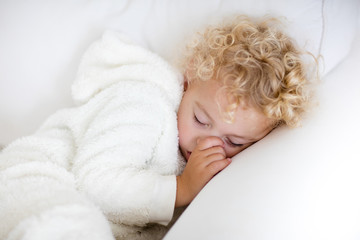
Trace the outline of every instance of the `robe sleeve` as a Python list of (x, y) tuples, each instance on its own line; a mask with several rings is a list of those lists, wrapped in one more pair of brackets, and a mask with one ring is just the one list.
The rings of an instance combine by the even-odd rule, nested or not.
[[(179, 76), (168, 64), (159, 57), (146, 50), (122, 40), (118, 35), (111, 33), (106, 33), (102, 40), (93, 44), (85, 54), (81, 64), (77, 79), (73, 86), (73, 96), (81, 104), (72, 124), (76, 138), (78, 148), (74, 158), (73, 172), (76, 179), (78, 189), (99, 206), (110, 220), (116, 223), (142, 226), (150, 222), (166, 224), (171, 220), (174, 208), (176, 193), (176, 181), (175, 170), (177, 163), (177, 140), (176, 111), (182, 94)], [(161, 152), (167, 152), (166, 158)], [(162, 149), (165, 144), (168, 149)]]
[(113, 239), (111, 230), (105, 217), (98, 208), (77, 192), (73, 174), (69, 171), (75, 151), (74, 140), (71, 130), (67, 127), (66, 120), (71, 117), (71, 111), (60, 111), (50, 117), (40, 129), (35, 134), (18, 139), (5, 148), (0, 154), (0, 220), (0, 239), (20, 239), (39, 240), (52, 239), (56, 234), (56, 238), (68, 238), (65, 236), (75, 235), (82, 239)]

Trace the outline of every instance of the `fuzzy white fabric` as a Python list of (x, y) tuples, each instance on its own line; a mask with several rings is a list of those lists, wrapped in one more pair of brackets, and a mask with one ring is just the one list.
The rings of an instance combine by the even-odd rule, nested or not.
[(76, 80), (72, 87), (73, 98), (78, 103), (77, 107), (61, 110), (51, 116), (35, 134), (16, 140), (3, 150), (0, 156), (0, 239), (14, 240), (21, 239), (31, 240), (56, 239), (114, 239), (141, 239), (160, 238), (165, 230), (159, 225), (150, 223), (168, 224), (172, 218), (176, 194), (176, 177), (184, 168), (184, 159), (179, 155), (176, 112), (182, 96), (182, 77), (171, 66), (158, 56), (132, 43), (116, 32), (107, 31), (100, 40), (92, 44), (83, 57)]

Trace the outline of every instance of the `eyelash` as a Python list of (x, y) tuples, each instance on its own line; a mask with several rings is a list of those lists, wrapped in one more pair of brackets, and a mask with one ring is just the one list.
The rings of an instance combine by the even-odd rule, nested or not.
[(227, 137), (226, 142), (233, 147), (241, 147), (245, 144), (236, 144), (232, 142), (231, 142)]
[[(225, 139), (227, 140), (225, 140), (227, 144), (228, 144), (232, 147), (241, 147), (245, 144), (236, 144), (232, 142), (227, 138)], [(202, 126), (207, 126), (208, 124), (203, 123), (200, 121), (199, 120), (195, 114), (194, 115), (194, 121), (198, 124)]]
[(199, 120), (195, 114), (194, 115), (194, 119), (196, 123), (202, 126), (207, 126), (208, 124), (203, 123)]

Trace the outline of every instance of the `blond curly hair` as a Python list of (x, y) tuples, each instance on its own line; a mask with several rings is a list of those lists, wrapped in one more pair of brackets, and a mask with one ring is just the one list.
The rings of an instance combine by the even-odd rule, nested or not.
[(196, 35), (194, 41), (188, 45), (184, 56), (182, 68), (187, 82), (213, 80), (222, 81), (222, 87), (228, 95), (228, 99), (233, 99), (226, 111), (231, 121), (233, 120), (233, 113), (240, 104), (253, 106), (270, 119), (272, 119), (275, 127), (283, 123), (292, 127), (299, 125), (302, 114), (308, 105), (310, 94), (308, 85), (309, 81), (301, 57), (304, 53), (299, 50), (293, 40), (279, 29), (279, 20), (272, 18), (264, 18), (258, 22), (243, 16), (238, 16), (220, 26), (211, 26)]

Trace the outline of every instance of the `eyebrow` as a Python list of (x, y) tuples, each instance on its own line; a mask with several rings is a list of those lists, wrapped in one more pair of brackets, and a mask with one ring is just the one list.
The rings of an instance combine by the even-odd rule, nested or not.
[[(210, 115), (205, 109), (203, 105), (202, 105), (197, 101), (195, 101), (195, 103), (200, 110), (202, 110), (205, 115), (209, 118), (211, 122), (214, 122), (213, 118)], [(229, 135), (229, 137), (240, 138), (241, 138), (250, 142), (255, 142), (259, 140), (257, 140), (252, 138), (242, 137), (244, 136), (233, 135)]]

